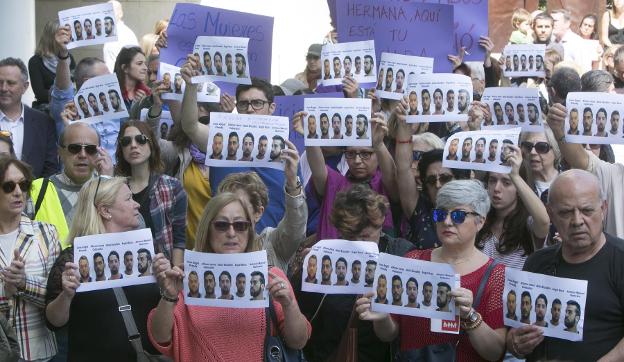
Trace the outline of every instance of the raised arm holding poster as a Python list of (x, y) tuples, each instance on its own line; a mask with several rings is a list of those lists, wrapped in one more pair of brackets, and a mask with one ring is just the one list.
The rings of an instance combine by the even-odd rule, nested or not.
[(481, 125), (481, 129), (499, 129), (521, 127), (523, 131), (532, 132), (543, 132), (543, 125), (539, 100), (539, 88), (495, 87), (493, 88), (486, 88), (483, 93), (481, 101), (489, 106), (492, 116), (489, 122), (486, 118)]
[[(218, 81), (239, 84), (251, 84), (250, 74), (248, 60), (248, 48), (249, 38), (206, 36), (199, 36), (196, 40), (193, 49), (194, 55), (200, 59), (201, 69), (202, 75), (195, 76), (191, 79), (194, 84), (211, 81)], [(234, 61), (234, 67), (232, 67), (232, 61)]]
[(58, 12), (59, 23), (62, 26), (70, 26), (71, 30), (71, 36), (70, 41), (67, 45), (67, 49), (73, 49), (79, 47), (91, 45), (102, 44), (108, 42), (117, 41), (117, 36), (115, 20), (115, 16), (112, 3), (99, 4), (64, 10)]
[[(347, 43), (333, 44), (328, 43), (323, 46), (321, 54), (322, 74), (322, 82), (324, 86), (331, 85), (338, 85), (342, 84), (342, 79), (347, 76), (352, 77), (360, 83), (371, 83), (376, 81), (377, 77), (375, 64), (376, 64), (374, 41), (364, 41)], [(358, 60), (364, 63), (363, 69), (358, 75), (355, 71), (354, 63)]]
[(304, 111), (308, 113), (304, 120), (305, 146), (357, 146), (370, 147), (372, 143), (370, 118), (371, 118), (371, 99), (309, 98), (304, 100)]
[(387, 53), (381, 53), (381, 59), (379, 62), (379, 67), (376, 90), (376, 94), (381, 98), (399, 100), (404, 96), (408, 76), (413, 74), (417, 75), (422, 74), (431, 74), (433, 71), (434, 58), (430, 58)]
[(544, 78), (545, 76), (544, 60), (546, 47), (544, 44), (507, 44), (503, 51), (504, 64), (503, 69), (503, 75), (506, 77), (537, 77)]
[(80, 119), (79, 121), (94, 124), (105, 120), (118, 119), (128, 116), (128, 112), (121, 96), (121, 92), (118, 80), (115, 74), (108, 74), (101, 76), (94, 77), (85, 81), (74, 97), (74, 102), (76, 106)]
[(488, 130), (461, 132), (454, 134), (447, 139), (444, 149), (442, 167), (496, 172), (501, 173), (511, 173), (511, 166), (505, 161), (509, 150), (507, 145), (518, 145), (518, 141), (521, 128), (517, 127), (512, 129)]
[(568, 114), (565, 121), (565, 138), (566, 142), (574, 143), (595, 144), (624, 144), (624, 132), (621, 118), (624, 114), (624, 101), (621, 94), (615, 94), (588, 92), (572, 92), (567, 95), (566, 104)]
[(407, 87), (405, 93), (409, 97), (416, 97), (417, 111), (409, 110), (406, 119), (407, 123), (438, 122), (448, 122), (467, 121), (469, 106), (471, 102), (473, 91), (471, 78), (467, 76), (459, 74), (444, 74), (413, 74), (408, 76)]

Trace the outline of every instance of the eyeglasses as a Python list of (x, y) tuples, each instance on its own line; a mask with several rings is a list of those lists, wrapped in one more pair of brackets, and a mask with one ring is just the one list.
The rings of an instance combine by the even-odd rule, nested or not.
[[(139, 134), (134, 136), (134, 140), (139, 144), (141, 145), (145, 145), (149, 140), (149, 138), (143, 134)], [(119, 142), (122, 147), (126, 147), (131, 144), (133, 137), (131, 136), (124, 136), (119, 139)]]
[(419, 161), (421, 159), (422, 155), (425, 152), (421, 151), (413, 151), (413, 161)]
[[(479, 216), (479, 213), (473, 212), (457, 209), (459, 210), (450, 210), (451, 221), (455, 224), (462, 224), (465, 220), (467, 215)], [(449, 211), (447, 210), (437, 208), (432, 211), (433, 222), (440, 223), (445, 222), (446, 218), (449, 213)]]
[(96, 207), (97, 209), (96, 199), (99, 189), (102, 178), (106, 179), (110, 179), (113, 177), (103, 175), (99, 175), (98, 178), (98, 180), (96, 188), (94, 195), (93, 202), (94, 207)]
[(538, 142), (534, 143), (526, 141), (521, 142), (521, 146), (527, 153), (531, 152), (534, 147), (535, 151), (540, 154), (545, 154), (549, 152), (551, 148), (550, 144), (546, 142)]
[(270, 103), (269, 101), (258, 99), (254, 99), (250, 101), (243, 100), (239, 101), (236, 103), (236, 107), (239, 112), (247, 111), (250, 104), (254, 110), (261, 110), (264, 106), (265, 104)]
[(79, 153), (84, 149), (87, 154), (89, 155), (93, 155), (97, 154), (98, 150), (97, 149), (97, 145), (87, 144), (70, 144), (66, 146), (61, 146), (62, 148), (67, 149), (67, 151), (74, 155)]
[(232, 222), (224, 221), (213, 221), (213, 225), (215, 229), (216, 230), (220, 232), (225, 232), (229, 231), (230, 227), (233, 227), (236, 232), (245, 232), (249, 229), (250, 225), (250, 221), (236, 221)]
[(353, 151), (346, 151), (345, 150), (344, 155), (346, 159), (355, 159), (357, 155), (358, 156), (359, 156), (361, 160), (369, 160), (372, 156), (374, 152), (370, 151), (363, 151), (359, 152)]
[(31, 187), (31, 181), (27, 180), (24, 180), (17, 183), (13, 181), (7, 181), (3, 183), (2, 184), (2, 188), (5, 194), (8, 194), (13, 192), (18, 184), (19, 186), (21, 191), (24, 192), (29, 192)]
[(443, 185), (453, 180), (454, 176), (451, 174), (441, 174), (437, 175), (431, 175), (426, 177), (425, 179), (425, 183), (431, 186), (435, 186), (438, 181), (439, 181), (441, 185)]

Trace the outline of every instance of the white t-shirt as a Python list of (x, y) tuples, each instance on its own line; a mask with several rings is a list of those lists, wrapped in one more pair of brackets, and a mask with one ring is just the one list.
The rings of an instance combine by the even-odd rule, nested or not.
[(0, 235), (0, 256), (8, 265), (13, 258), (14, 249), (18, 234), (19, 228), (7, 234)]

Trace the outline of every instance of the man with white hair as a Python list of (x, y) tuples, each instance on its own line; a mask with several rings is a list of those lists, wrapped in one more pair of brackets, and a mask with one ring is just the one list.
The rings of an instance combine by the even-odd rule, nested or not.
[(123, 22), (123, 9), (121, 3), (116, 0), (107, 1), (113, 4), (113, 8), (115, 16), (115, 28), (113, 33), (117, 35), (117, 41), (105, 43), (103, 47), (103, 59), (111, 73), (114, 72), (114, 67), (117, 56), (122, 48), (129, 45), (138, 46), (139, 44), (136, 36), (132, 30)]
[(588, 51), (583, 39), (571, 29), (571, 13), (566, 9), (558, 9), (551, 12), (550, 16), (554, 19), (553, 30), (554, 43), (561, 44), (564, 50), (564, 61), (572, 61), (578, 64), (584, 72), (592, 69), (591, 59), (584, 54)]

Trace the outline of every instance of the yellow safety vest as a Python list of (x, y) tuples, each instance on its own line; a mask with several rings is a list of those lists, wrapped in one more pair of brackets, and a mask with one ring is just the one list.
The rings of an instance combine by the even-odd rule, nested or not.
[[(66, 240), (68, 233), (68, 227), (64, 212), (54, 184), (50, 181), (47, 186), (42, 203), (34, 219), (43, 222), (54, 225), (58, 232), (62, 249), (67, 248)], [(32, 188), (30, 193), (33, 206), (35, 206), (43, 183), (43, 178), (33, 180)]]

